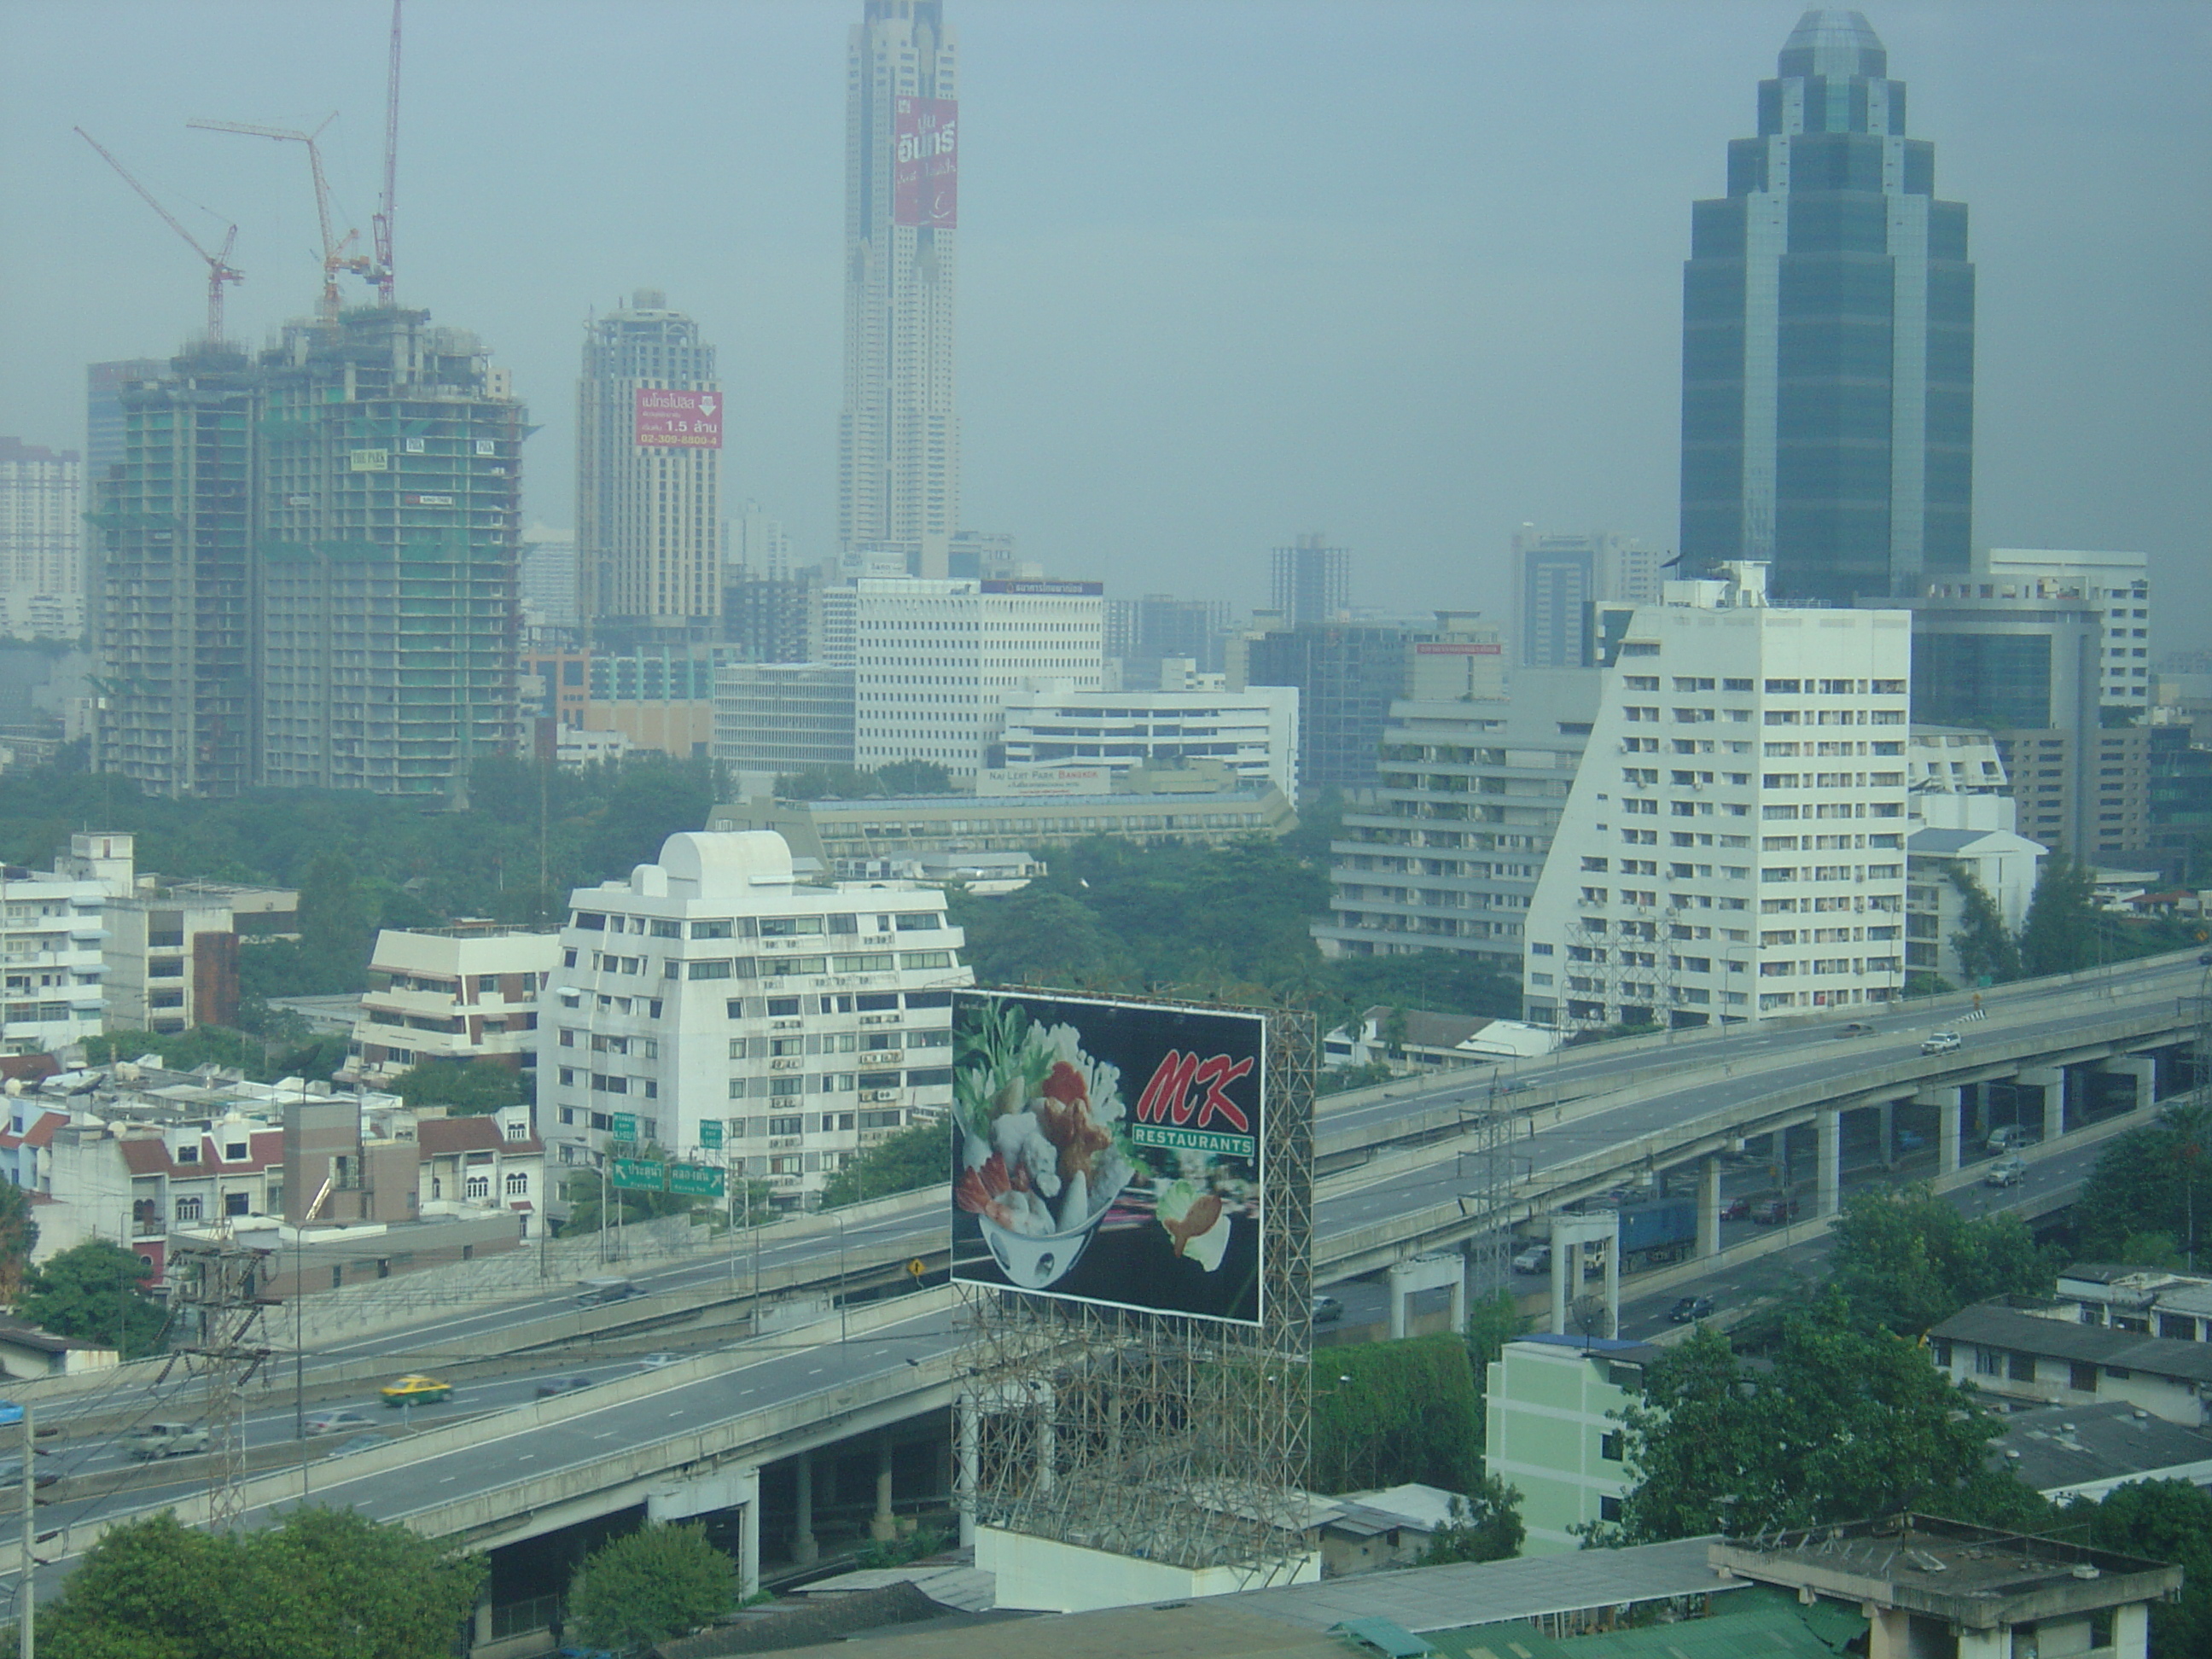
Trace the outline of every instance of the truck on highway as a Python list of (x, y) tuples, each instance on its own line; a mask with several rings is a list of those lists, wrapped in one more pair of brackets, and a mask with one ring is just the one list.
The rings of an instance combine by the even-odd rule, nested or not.
[(1659, 1199), (1620, 1206), (1620, 1244), (1624, 1272), (1676, 1261), (1686, 1256), (1695, 1245), (1697, 1235), (1697, 1204), (1690, 1199)]

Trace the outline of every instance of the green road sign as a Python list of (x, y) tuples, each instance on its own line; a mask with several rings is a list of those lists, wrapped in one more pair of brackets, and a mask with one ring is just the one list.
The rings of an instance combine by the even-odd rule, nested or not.
[(669, 1167), (669, 1191), (675, 1195), (720, 1198), (725, 1194), (725, 1177), (720, 1170), (704, 1165), (678, 1164)]
[(700, 1142), (702, 1147), (717, 1150), (722, 1146), (724, 1139), (724, 1126), (720, 1120), (702, 1120), (700, 1127)]
[(617, 1189), (660, 1191), (666, 1188), (667, 1165), (659, 1160), (622, 1158), (611, 1160), (611, 1177), (612, 1185)]
[(635, 1114), (617, 1113), (611, 1115), (611, 1134), (616, 1140), (634, 1141), (637, 1139), (638, 1122)]

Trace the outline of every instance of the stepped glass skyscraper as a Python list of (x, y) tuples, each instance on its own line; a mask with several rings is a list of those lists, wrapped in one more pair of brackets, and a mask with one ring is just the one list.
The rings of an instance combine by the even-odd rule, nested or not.
[(1887, 76), (1887, 52), (1861, 13), (1816, 8), (1805, 13), (1780, 52), (1778, 77), (1759, 83), (1757, 136), (1729, 143), (1727, 198), (1695, 203), (1685, 280), (1680, 552), (1687, 571), (1741, 557), (1770, 562), (1777, 598), (1833, 603), (1917, 592), (1923, 578), (1968, 568), (1972, 476), (1974, 284), (1965, 204), (1935, 200), (1933, 144), (1905, 137), (1905, 85)]
[(851, 32), (848, 52), (847, 151), (845, 392), (840, 426), (838, 526), (844, 550), (902, 550), (913, 574), (945, 576), (948, 540), (959, 526), (959, 434), (954, 389), (957, 210), (957, 48), (944, 23), (941, 0), (866, 0), (864, 21)]

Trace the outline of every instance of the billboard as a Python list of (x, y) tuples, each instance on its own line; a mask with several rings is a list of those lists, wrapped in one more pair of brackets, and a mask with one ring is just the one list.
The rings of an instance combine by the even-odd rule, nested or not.
[(895, 225), (909, 228), (957, 228), (957, 171), (956, 124), (957, 100), (900, 96), (895, 100), (893, 218)]
[(722, 447), (722, 401), (714, 391), (640, 388), (635, 391), (634, 442), (637, 447)]
[(1261, 1230), (1265, 1194), (1266, 1022), (1260, 1015), (1022, 993), (962, 991), (954, 994), (954, 1101), (949, 1160), (953, 1184), (952, 1278), (977, 1285), (1019, 1288), (1094, 1304), (1255, 1325), (1261, 1322)]

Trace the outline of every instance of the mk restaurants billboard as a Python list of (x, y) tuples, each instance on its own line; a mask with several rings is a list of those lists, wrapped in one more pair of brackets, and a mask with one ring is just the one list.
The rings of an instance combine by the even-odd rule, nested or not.
[(640, 388), (635, 391), (634, 443), (640, 447), (722, 447), (722, 403), (718, 393), (710, 391)]
[(1017, 1287), (1096, 1304), (1250, 1324), (1260, 1322), (1261, 1220), (1264, 1201), (1265, 1021), (1261, 1016), (1016, 993), (959, 992), (954, 994), (954, 1120), (951, 1139), (953, 1278), (976, 1285)]
[(902, 96), (895, 100), (893, 215), (895, 225), (910, 228), (957, 228), (957, 100)]

